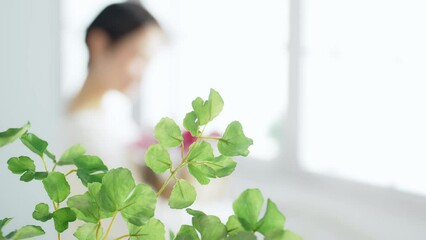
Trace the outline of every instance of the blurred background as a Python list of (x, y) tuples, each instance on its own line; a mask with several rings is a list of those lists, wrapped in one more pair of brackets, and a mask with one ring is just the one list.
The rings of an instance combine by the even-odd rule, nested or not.
[[(151, 128), (163, 115), (181, 120), (191, 108), (190, 102), (197, 96), (207, 97), (210, 87), (220, 92), (226, 102), (223, 114), (210, 125), (211, 130), (223, 131), (231, 120), (241, 120), (247, 135), (255, 140), (249, 159), (240, 159), (232, 185), (235, 197), (246, 187), (260, 187), (267, 196), (278, 202), (287, 219), (286, 226), (307, 239), (333, 240), (344, 239), (424, 239), (426, 232), (426, 34), (424, 30), (426, 3), (418, 0), (361, 0), (357, 1), (327, 0), (143, 0), (143, 4), (159, 21), (167, 36), (167, 43), (149, 64), (138, 93), (138, 98), (133, 111), (134, 119), (143, 128)], [(63, 134), (61, 124), (67, 104), (80, 89), (87, 73), (88, 54), (84, 39), (87, 26), (105, 6), (116, 1), (102, 0), (0, 0), (0, 129), (18, 126), (30, 120), (34, 130), (59, 151)], [(14, 145), (0, 150), (0, 217), (14, 216), (12, 227), (31, 223), (32, 205), (45, 200), (44, 194), (36, 183), (21, 184), (6, 168), (6, 160), (22, 148)]]

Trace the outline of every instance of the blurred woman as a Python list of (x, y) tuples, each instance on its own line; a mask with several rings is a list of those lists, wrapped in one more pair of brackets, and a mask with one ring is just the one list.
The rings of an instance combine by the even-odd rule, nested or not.
[(130, 167), (128, 150), (131, 143), (135, 142), (140, 135), (138, 127), (132, 117), (132, 108), (131, 97), (137, 90), (146, 67), (150, 60), (160, 48), (162, 42), (163, 34), (157, 21), (144, 7), (137, 3), (126, 2), (107, 6), (93, 21), (86, 30), (86, 42), (89, 53), (88, 73), (84, 84), (81, 90), (71, 103), (69, 109), (66, 126), (67, 134), (71, 143), (80, 143), (85, 146), (90, 154), (100, 156), (108, 167)]

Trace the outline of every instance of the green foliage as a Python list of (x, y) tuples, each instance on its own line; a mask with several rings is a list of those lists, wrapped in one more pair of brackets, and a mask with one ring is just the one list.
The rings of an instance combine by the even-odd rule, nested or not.
[(59, 162), (58, 160), (58, 165), (73, 165), (75, 160), (76, 159), (81, 156), (83, 156), (86, 152), (86, 150), (82, 145), (78, 144), (71, 147), (64, 152), (60, 158)]
[(17, 139), (21, 137), (23, 134), (27, 132), (27, 131), (30, 127), (30, 123), (29, 122), (20, 128), (11, 128), (3, 132), (0, 132), (0, 147), (2, 147), (8, 144), (13, 142)]
[(129, 233), (132, 237), (128, 238), (131, 240), (164, 240), (165, 238), (165, 228), (162, 222), (157, 219), (153, 218), (151, 218), (146, 224), (142, 226), (138, 226), (130, 224), (129, 225)]
[(198, 240), (200, 239), (197, 233), (195, 228), (192, 226), (186, 225), (182, 225), (178, 233), (177, 234), (176, 238), (174, 238), (172, 239), (179, 240)]
[(218, 149), (220, 153), (226, 156), (248, 156), (249, 152), (248, 147), (253, 144), (253, 140), (245, 136), (243, 129), (241, 125), (238, 121), (234, 121), (228, 125), (223, 136), (219, 141), (218, 145)]
[(49, 210), (49, 206), (45, 203), (40, 203), (35, 206), (35, 209), (32, 215), (33, 218), (40, 221), (45, 222), (49, 220), (53, 217), (53, 215)]
[(72, 222), (76, 220), (76, 213), (69, 208), (70, 207), (67, 207), (56, 210), (53, 214), (54, 224), (56, 230), (60, 233), (68, 229), (69, 222)]
[(149, 147), (145, 155), (145, 161), (148, 167), (152, 169), (154, 172), (158, 174), (163, 173), (168, 170), (172, 168), (172, 164), (169, 153), (168, 152), (162, 145), (158, 144), (154, 144)]
[(43, 184), (46, 191), (50, 199), (57, 203), (60, 203), (66, 199), (70, 193), (70, 186), (67, 181), (64, 174), (59, 172), (52, 172), (43, 180)]
[(171, 193), (171, 195), (169, 201), (169, 206), (172, 208), (176, 209), (180, 209), (188, 207), (193, 204), (196, 198), (196, 193), (195, 189), (188, 181), (181, 179), (175, 183), (175, 184)]
[(84, 185), (87, 186), (88, 183), (99, 182), (101, 182), (105, 174), (108, 170), (107, 166), (105, 166), (101, 159), (99, 157), (95, 156), (82, 155), (74, 159), (74, 163), (77, 168), (77, 175)]
[(162, 118), (155, 128), (154, 131), (155, 138), (160, 142), (160, 144), (167, 148), (177, 147), (178, 146), (182, 143), (183, 139), (180, 128), (179, 127), (175, 122), (173, 119), (167, 118)]
[(25, 239), (32, 238), (38, 236), (44, 235), (45, 234), (44, 230), (40, 227), (39, 226), (31, 225), (24, 226), (17, 230), (13, 231), (6, 235), (3, 234), (3, 227), (9, 223), (12, 219), (10, 218), (5, 218), (1, 220), (0, 221), (0, 240), (10, 239), (15, 240)]
[(41, 139), (34, 134), (30, 133), (26, 133), (21, 136), (21, 140), (24, 145), (33, 152), (39, 156), (42, 157), (47, 149), (48, 143), (44, 140)]
[[(100, 240), (103, 233), (103, 229), (101, 227), (98, 232), (98, 224), (90, 223), (85, 223), (77, 228), (77, 230), (74, 234), (75, 237), (79, 240)], [(98, 233), (98, 238), (97, 235), (97, 231)]]
[(34, 161), (28, 157), (24, 156), (19, 156), (21, 157), (13, 157), (8, 160), (7, 164), (10, 171), (15, 174), (20, 174), (24, 173), (28, 171), (32, 171), (34, 172), (36, 167)]
[(244, 191), (234, 203), (233, 205), (233, 209), (236, 216), (241, 223), (244, 228), (249, 231), (255, 230), (256, 225), (258, 217), (262, 208), (264, 200), (260, 190), (256, 189), (249, 189)]
[[(128, 232), (120, 236), (114, 236), (114, 239), (151, 240), (164, 240), (166, 232), (163, 223), (154, 217), (157, 200), (172, 180), (176, 180), (169, 199), (169, 208), (178, 209), (186, 208), (187, 213), (192, 216), (192, 225), (182, 225), (176, 235), (170, 230), (170, 239), (177, 240), (251, 240), (256, 239), (256, 234), (262, 234), (266, 240), (301, 240), (299, 236), (284, 228), (285, 218), (274, 202), (268, 199), (265, 213), (260, 217), (264, 199), (259, 189), (249, 189), (243, 192), (233, 204), (234, 215), (230, 216), (225, 225), (217, 216), (205, 214), (204, 212), (187, 208), (193, 204), (197, 195), (191, 181), (197, 181), (202, 184), (208, 184), (212, 179), (226, 177), (234, 171), (237, 164), (231, 157), (238, 156), (247, 156), (253, 141), (244, 134), (242, 125), (236, 121), (230, 123), (221, 137), (204, 136), (204, 131), (208, 124), (220, 114), (224, 105), (223, 99), (217, 91), (211, 89), (207, 101), (199, 97), (192, 102), (192, 109), (184, 118), (183, 125), (196, 139), (187, 152), (183, 151), (189, 146), (184, 146), (181, 128), (171, 118), (162, 118), (154, 129), (154, 136), (160, 142), (149, 147), (145, 156), (146, 165), (158, 174), (169, 171), (170, 175), (157, 193), (147, 184), (137, 184), (129, 170), (124, 168), (109, 169), (99, 157), (87, 155), (84, 147), (77, 144), (66, 150), (57, 161), (55, 155), (47, 150), (48, 143), (29, 131), (29, 123), (20, 128), (12, 128), (0, 133), (0, 148), (20, 138), (22, 143), (38, 156), (43, 163), (44, 169), (40, 171), (31, 157), (23, 156), (10, 158), (7, 162), (9, 170), (14, 174), (20, 175), (20, 180), (25, 182), (41, 179), (45, 190), (53, 204), (40, 203), (35, 206), (32, 215), (35, 220), (52, 223), (58, 233), (58, 240), (61, 233), (67, 230), (70, 222), (78, 220), (80, 224), (73, 236), (80, 240), (104, 240), (112, 238), (109, 234), (117, 215), (121, 214), (122, 219), (128, 223)], [(2, 228), (12, 219), (6, 218), (0, 221), (0, 240), (29, 238), (45, 234), (42, 228), (32, 225), (27, 225), (4, 236)], [(75, 172), (86, 190), (83, 194), (70, 196), (70, 186), (66, 177)], [(179, 165), (173, 166), (169, 149), (180, 146), (181, 156)], [(178, 173), (183, 170), (188, 170), (193, 179), (178, 179)], [(65, 165), (73, 168), (65, 174), (57, 169)], [(52, 168), (48, 168), (44, 155), (52, 159)], [(217, 141), (218, 155), (214, 151), (213, 141)], [(60, 204), (66, 201), (66, 207)], [(106, 228), (105, 222), (110, 223)]]
[(197, 121), (197, 114), (193, 111), (188, 113), (187, 113), (183, 121), (183, 125), (185, 129), (186, 129), (190, 132), (192, 136), (198, 136), (199, 132), (199, 128), (200, 126), (198, 122)]

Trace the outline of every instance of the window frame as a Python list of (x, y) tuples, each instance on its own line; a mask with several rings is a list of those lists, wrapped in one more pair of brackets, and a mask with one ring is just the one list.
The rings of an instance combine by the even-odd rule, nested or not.
[[(346, 202), (351, 203), (351, 208), (357, 209), (372, 208), (375, 212), (352, 211), (353, 217), (344, 217), (349, 222), (373, 216), (378, 219), (385, 213), (394, 213), (398, 216), (403, 216), (410, 220), (423, 219), (426, 214), (426, 196), (403, 191), (389, 187), (385, 187), (332, 176), (324, 174), (311, 172), (301, 167), (300, 162), (300, 138), (301, 128), (299, 124), (301, 119), (301, 90), (303, 86), (301, 64), (301, 41), (303, 37), (301, 33), (304, 0), (289, 0), (289, 23), (289, 42), (288, 46), (289, 58), (289, 80), (288, 110), (285, 129), (285, 138), (282, 146), (285, 150), (283, 156), (268, 167), (257, 179), (264, 179), (264, 185), (268, 188), (280, 187), (283, 193), (277, 193), (279, 198), (281, 195), (284, 202), (290, 195), (291, 201), (299, 202), (303, 205), (313, 205), (334, 216), (344, 209), (335, 205), (339, 203)], [(389, 226), (377, 222), (374, 229), (366, 223), (359, 223), (367, 229), (374, 231), (389, 231)], [(325, 190), (319, 195), (311, 194), (314, 189)], [(274, 184), (269, 184), (271, 177), (277, 179)], [(327, 200), (319, 204), (317, 200), (322, 198)], [(295, 195), (285, 194), (287, 190)], [(426, 231), (419, 229), (417, 233)]]

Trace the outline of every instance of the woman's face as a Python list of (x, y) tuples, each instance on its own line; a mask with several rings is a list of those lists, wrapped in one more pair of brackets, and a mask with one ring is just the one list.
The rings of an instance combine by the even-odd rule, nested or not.
[(100, 60), (105, 76), (108, 80), (102, 82), (108, 85), (107, 87), (120, 91), (127, 94), (132, 92), (140, 82), (145, 69), (147, 65), (152, 58), (158, 51), (162, 43), (162, 32), (157, 26), (147, 26), (130, 34), (112, 45), (107, 46), (104, 51)]

